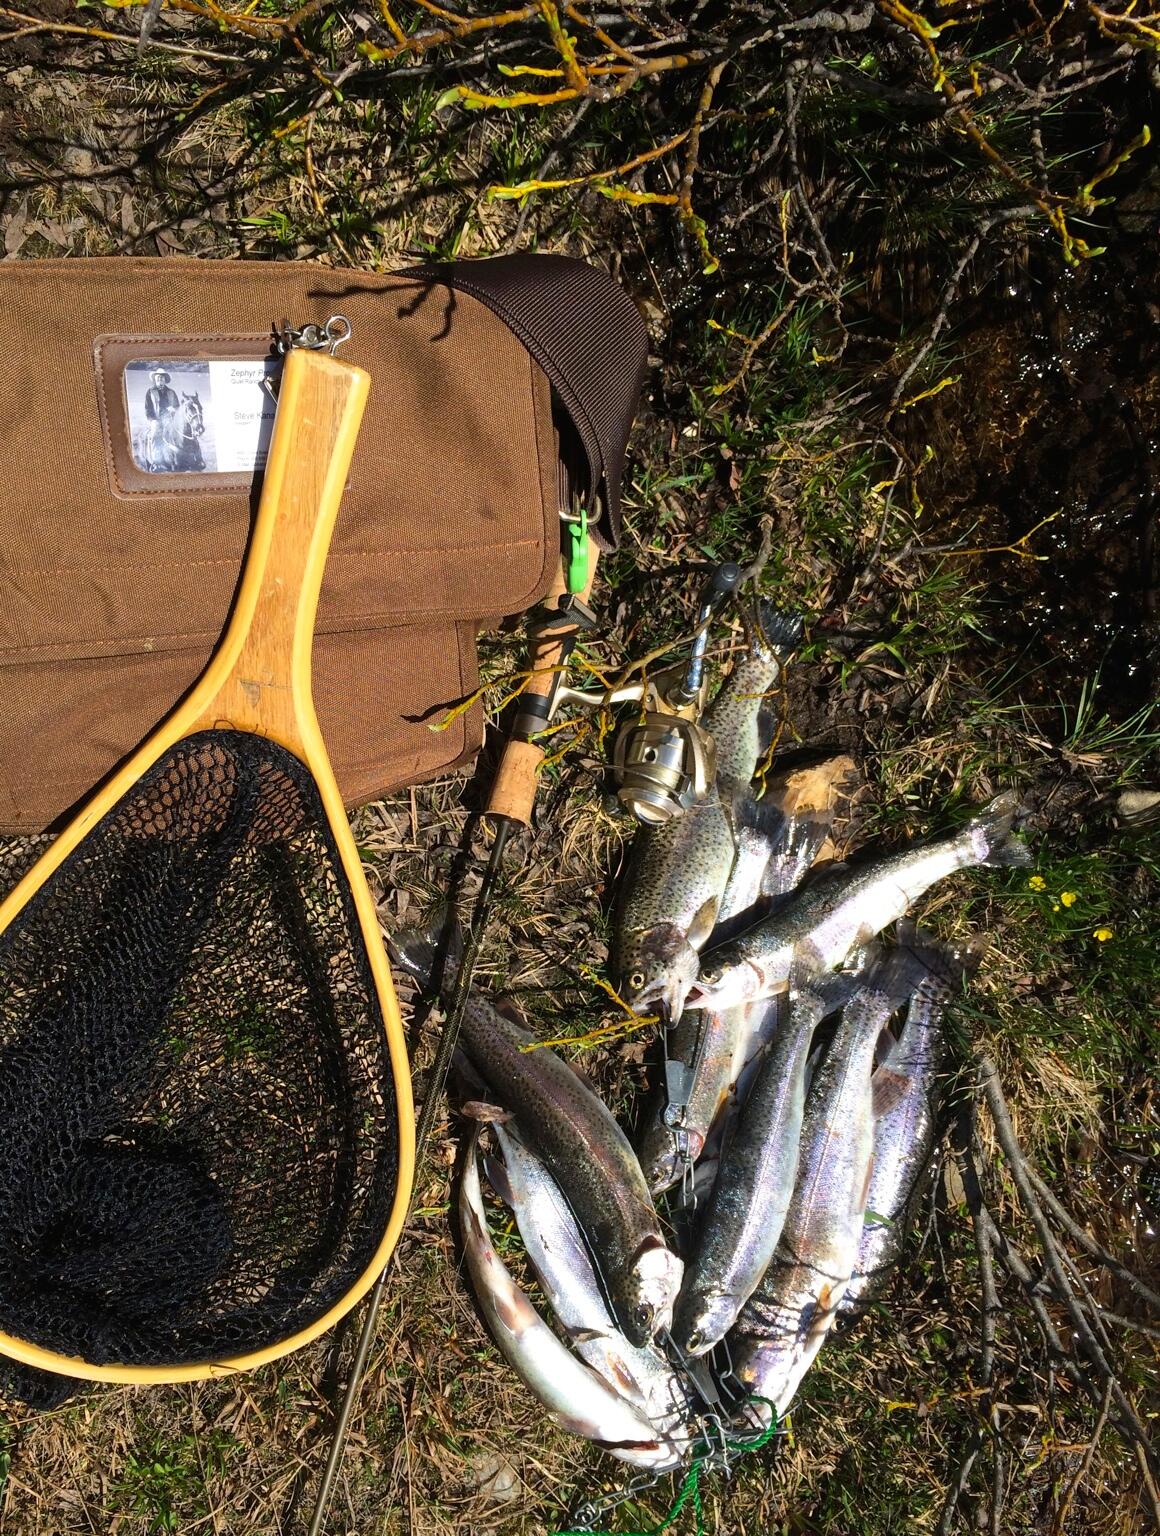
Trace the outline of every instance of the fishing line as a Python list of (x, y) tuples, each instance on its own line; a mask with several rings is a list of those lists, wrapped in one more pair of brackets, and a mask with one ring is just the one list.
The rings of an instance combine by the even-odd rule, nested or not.
[(673, 1526), (691, 1502), (695, 1517), (694, 1536), (706, 1536), (701, 1479), (705, 1473), (721, 1472), (727, 1479), (731, 1476), (738, 1460), (761, 1450), (781, 1432), (775, 1405), (770, 1399), (751, 1393), (744, 1405), (764, 1404), (770, 1411), (771, 1423), (752, 1438), (732, 1434), (719, 1419), (714, 1419), (721, 1443), (713, 1445), (702, 1429), (701, 1449), (694, 1457), (668, 1513), (657, 1524), (644, 1529), (615, 1532), (598, 1530), (596, 1521), (653, 1488), (661, 1480), (660, 1476), (635, 1480), (623, 1490), (602, 1499), (583, 1504), (577, 1510), (572, 1524), (566, 1529), (553, 1532), (551, 1536), (660, 1536)]

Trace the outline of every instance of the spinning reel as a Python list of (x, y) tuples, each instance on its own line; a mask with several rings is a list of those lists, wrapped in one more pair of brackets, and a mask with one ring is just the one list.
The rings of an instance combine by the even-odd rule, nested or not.
[[(528, 737), (543, 729), (562, 705), (573, 704), (592, 710), (626, 702), (637, 702), (643, 707), (637, 718), (620, 727), (612, 756), (619, 800), (642, 824), (658, 826), (684, 813), (708, 792), (716, 772), (716, 748), (711, 736), (698, 721), (705, 703), (704, 661), (709, 625), (717, 608), (739, 586), (743, 573), (739, 565), (727, 561), (716, 568), (703, 596), (692, 653), (686, 666), (667, 669), (650, 679), (607, 690), (574, 689), (559, 678), (546, 698), (526, 697), (513, 724), (514, 735)], [(558, 609), (550, 611), (535, 627), (540, 634), (565, 625), (591, 628), (596, 620), (576, 598), (561, 598)]]

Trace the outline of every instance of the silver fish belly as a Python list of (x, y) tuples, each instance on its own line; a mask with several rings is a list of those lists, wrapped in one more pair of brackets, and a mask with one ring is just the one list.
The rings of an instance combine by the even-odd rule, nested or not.
[(900, 942), (920, 953), (932, 971), (911, 997), (900, 1037), (886, 1058), (886, 1065), (902, 1086), (900, 1096), (875, 1122), (873, 1160), (864, 1224), (854, 1271), (839, 1310), (850, 1313), (880, 1290), (898, 1261), (908, 1233), (917, 1191), (930, 1167), (938, 1131), (942, 1073), (950, 1051), (942, 1025), (947, 1004), (979, 962), (983, 946), (975, 940), (960, 946), (941, 945), (910, 926), (900, 933)]
[(1026, 847), (1009, 840), (1019, 801), (1007, 793), (992, 802), (958, 833), (853, 870), (838, 871), (802, 891), (788, 905), (738, 939), (706, 955), (687, 1003), (691, 1007), (726, 1007), (745, 1000), (772, 995), (786, 984), (795, 959), (823, 972), (838, 967), (853, 948), (904, 915), (929, 887), (959, 870), (974, 866), (1023, 866), (1031, 859)]
[(724, 1336), (761, 1279), (773, 1255), (784, 1224), (796, 1178), (805, 1096), (805, 1067), (814, 1033), (823, 1009), (807, 992), (795, 1002), (787, 1024), (779, 1033), (758, 1074), (720, 1165), (695, 1253), (688, 1266), (674, 1316), (674, 1339), (693, 1357), (704, 1353)]

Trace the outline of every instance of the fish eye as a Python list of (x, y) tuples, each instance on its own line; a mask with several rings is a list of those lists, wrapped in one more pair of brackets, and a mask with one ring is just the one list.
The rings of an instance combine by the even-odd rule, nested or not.
[(634, 1308), (632, 1314), (634, 1323), (642, 1330), (650, 1328), (653, 1315), (652, 1309), (648, 1304), (641, 1302)]
[(628, 980), (628, 986), (631, 991), (638, 991), (644, 986), (646, 979), (645, 973), (641, 970), (636, 970), (629, 975)]

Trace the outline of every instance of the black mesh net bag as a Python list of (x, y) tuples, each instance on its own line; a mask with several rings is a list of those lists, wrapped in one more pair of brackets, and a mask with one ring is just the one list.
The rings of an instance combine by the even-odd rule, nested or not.
[[(191, 736), (171, 748), (76, 848), (0, 937), (0, 1333), (60, 1356), (101, 1365), (168, 1368), (243, 1359), (310, 1329), (352, 1290), (375, 1260), (396, 1199), (399, 1140), (394, 1080), (383, 1018), (339, 855), (313, 777), (291, 753), (255, 734), (222, 730)], [(0, 1375), (19, 1396), (20, 1368)]]

